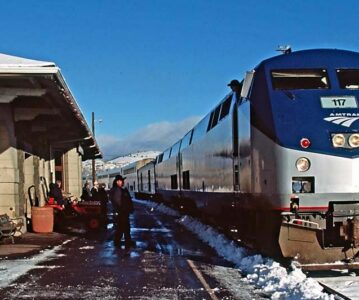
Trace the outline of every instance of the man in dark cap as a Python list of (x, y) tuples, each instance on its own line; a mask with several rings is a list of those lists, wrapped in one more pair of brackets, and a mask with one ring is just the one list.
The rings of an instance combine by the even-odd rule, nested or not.
[(226, 85), (229, 86), (232, 90), (233, 92), (237, 94), (237, 99), (240, 95), (240, 94), (242, 88), (242, 84), (237, 80), (236, 79), (232, 80), (229, 84)]
[(116, 220), (117, 226), (115, 233), (114, 240), (114, 245), (120, 247), (121, 245), (121, 241), (123, 234), (125, 241), (125, 246), (126, 250), (135, 244), (131, 241), (130, 228), (129, 216), (133, 211), (133, 203), (130, 195), (128, 191), (124, 186), (124, 182), (125, 178), (117, 174), (113, 182), (113, 186), (110, 191), (110, 199), (113, 205), (114, 210), (117, 214)]

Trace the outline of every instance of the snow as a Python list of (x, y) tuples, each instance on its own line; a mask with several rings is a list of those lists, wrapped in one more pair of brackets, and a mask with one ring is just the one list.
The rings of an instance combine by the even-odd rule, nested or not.
[(134, 202), (137, 203), (148, 206), (152, 212), (153, 211), (156, 210), (161, 212), (170, 216), (176, 217), (180, 217), (182, 215), (177, 211), (175, 210), (170, 208), (162, 203), (160, 204), (150, 201), (139, 200), (137, 199), (133, 199)]
[[(203, 241), (214, 249), (218, 254), (234, 264), (237, 269), (231, 270), (216, 265), (213, 270), (217, 273), (217, 278), (221, 278), (221, 282), (232, 290), (237, 288), (237, 296), (241, 295), (243, 288), (236, 281), (240, 280), (245, 283), (249, 283), (256, 288), (273, 299), (333, 299), (335, 298), (322, 292), (322, 287), (313, 279), (309, 278), (299, 269), (293, 266), (291, 271), (289, 271), (277, 262), (261, 255), (253, 255), (246, 249), (237, 245), (234, 241), (230, 240), (213, 228), (200, 222), (196, 219), (189, 216), (182, 216), (176, 211), (164, 205), (149, 201), (134, 200), (136, 203), (148, 206), (150, 211), (156, 210), (168, 215), (175, 217), (179, 223), (195, 234)], [(41, 266), (41, 263), (58, 257), (63, 254), (58, 253), (64, 245), (72, 240), (68, 240), (61, 245), (43, 251), (39, 254), (30, 258), (14, 260), (10, 260), (6, 259), (0, 260), (0, 288), (8, 286), (14, 281), (32, 269), (37, 268), (56, 268), (60, 266)], [(349, 286), (352, 286), (353, 291), (358, 289), (358, 284), (353, 283), (352, 278), (343, 278)], [(92, 246), (82, 246), (79, 250), (89, 250), (95, 248)], [(167, 291), (170, 299), (175, 290)], [(207, 272), (212, 272), (209, 268)]]
[[(320, 282), (323, 283), (333, 289), (336, 290), (351, 299), (355, 300), (359, 300), (359, 281), (357, 276), (356, 273), (348, 270), (337, 270), (338, 276), (332, 277), (315, 278)], [(335, 270), (331, 271), (335, 272)]]
[[(230, 240), (213, 228), (187, 215), (180, 218), (178, 222), (195, 234), (203, 241), (215, 249), (218, 254), (234, 264), (245, 277), (245, 280), (259, 288), (265, 293), (271, 294), (271, 299), (279, 300), (284, 299), (334, 299), (334, 297), (322, 292), (323, 289), (316, 280), (309, 278), (299, 269), (292, 265), (293, 271), (289, 271), (274, 260), (260, 255), (251, 255), (248, 250), (242, 247), (238, 246), (235, 242)], [(149, 206), (151, 210), (157, 210), (163, 213), (176, 217), (180, 216), (178, 212), (163, 205), (144, 201), (136, 200), (137, 202)]]
[(80, 247), (79, 250), (88, 250), (96, 248), (93, 246), (82, 246), (84, 247)]
[[(136, 162), (140, 160), (150, 158), (154, 159), (162, 152), (156, 151), (144, 151), (142, 152), (138, 152), (118, 157), (108, 161), (106, 161), (99, 159), (95, 159), (95, 166), (96, 170), (99, 174), (106, 173), (106, 171), (110, 170), (112, 171), (119, 170), (123, 167), (131, 163)], [(83, 175), (86, 177), (92, 174), (92, 161), (84, 161), (83, 164)]]
[(17, 279), (21, 276), (25, 274), (32, 269), (37, 268), (55, 268), (59, 266), (39, 266), (39, 264), (46, 261), (58, 257), (57, 253), (63, 246), (72, 240), (67, 240), (60, 245), (53, 248), (42, 251), (37, 255), (30, 258), (11, 260), (0, 260), (0, 288), (4, 288)]

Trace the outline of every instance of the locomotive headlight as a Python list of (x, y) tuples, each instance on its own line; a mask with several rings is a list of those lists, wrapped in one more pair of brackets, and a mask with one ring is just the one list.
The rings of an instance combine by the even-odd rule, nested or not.
[(338, 148), (339, 147), (344, 147), (345, 143), (345, 138), (343, 134), (334, 134), (332, 137), (332, 142), (334, 147)]
[(350, 135), (348, 142), (349, 144), (352, 148), (356, 148), (359, 147), (359, 134), (355, 133), (355, 134)]
[(306, 157), (302, 157), (298, 159), (297, 159), (296, 163), (296, 167), (299, 172), (304, 172), (308, 171), (310, 167), (310, 163), (309, 159), (305, 158)]

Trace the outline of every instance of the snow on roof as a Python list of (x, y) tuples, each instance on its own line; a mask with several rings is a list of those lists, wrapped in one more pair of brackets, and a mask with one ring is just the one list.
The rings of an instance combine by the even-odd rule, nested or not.
[(56, 67), (55, 63), (51, 62), (41, 61), (34, 60), (20, 57), (8, 55), (6, 54), (0, 53), (0, 68), (19, 67), (19, 68), (24, 67)]

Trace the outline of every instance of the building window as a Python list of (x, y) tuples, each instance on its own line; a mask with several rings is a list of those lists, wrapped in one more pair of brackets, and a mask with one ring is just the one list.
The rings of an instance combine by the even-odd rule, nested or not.
[(141, 171), (140, 176), (140, 190), (143, 191), (143, 176)]
[(177, 189), (178, 187), (177, 175), (171, 175), (171, 189)]
[(190, 176), (189, 169), (188, 171), (184, 171), (183, 174), (183, 189), (185, 190), (189, 190), (190, 188)]

